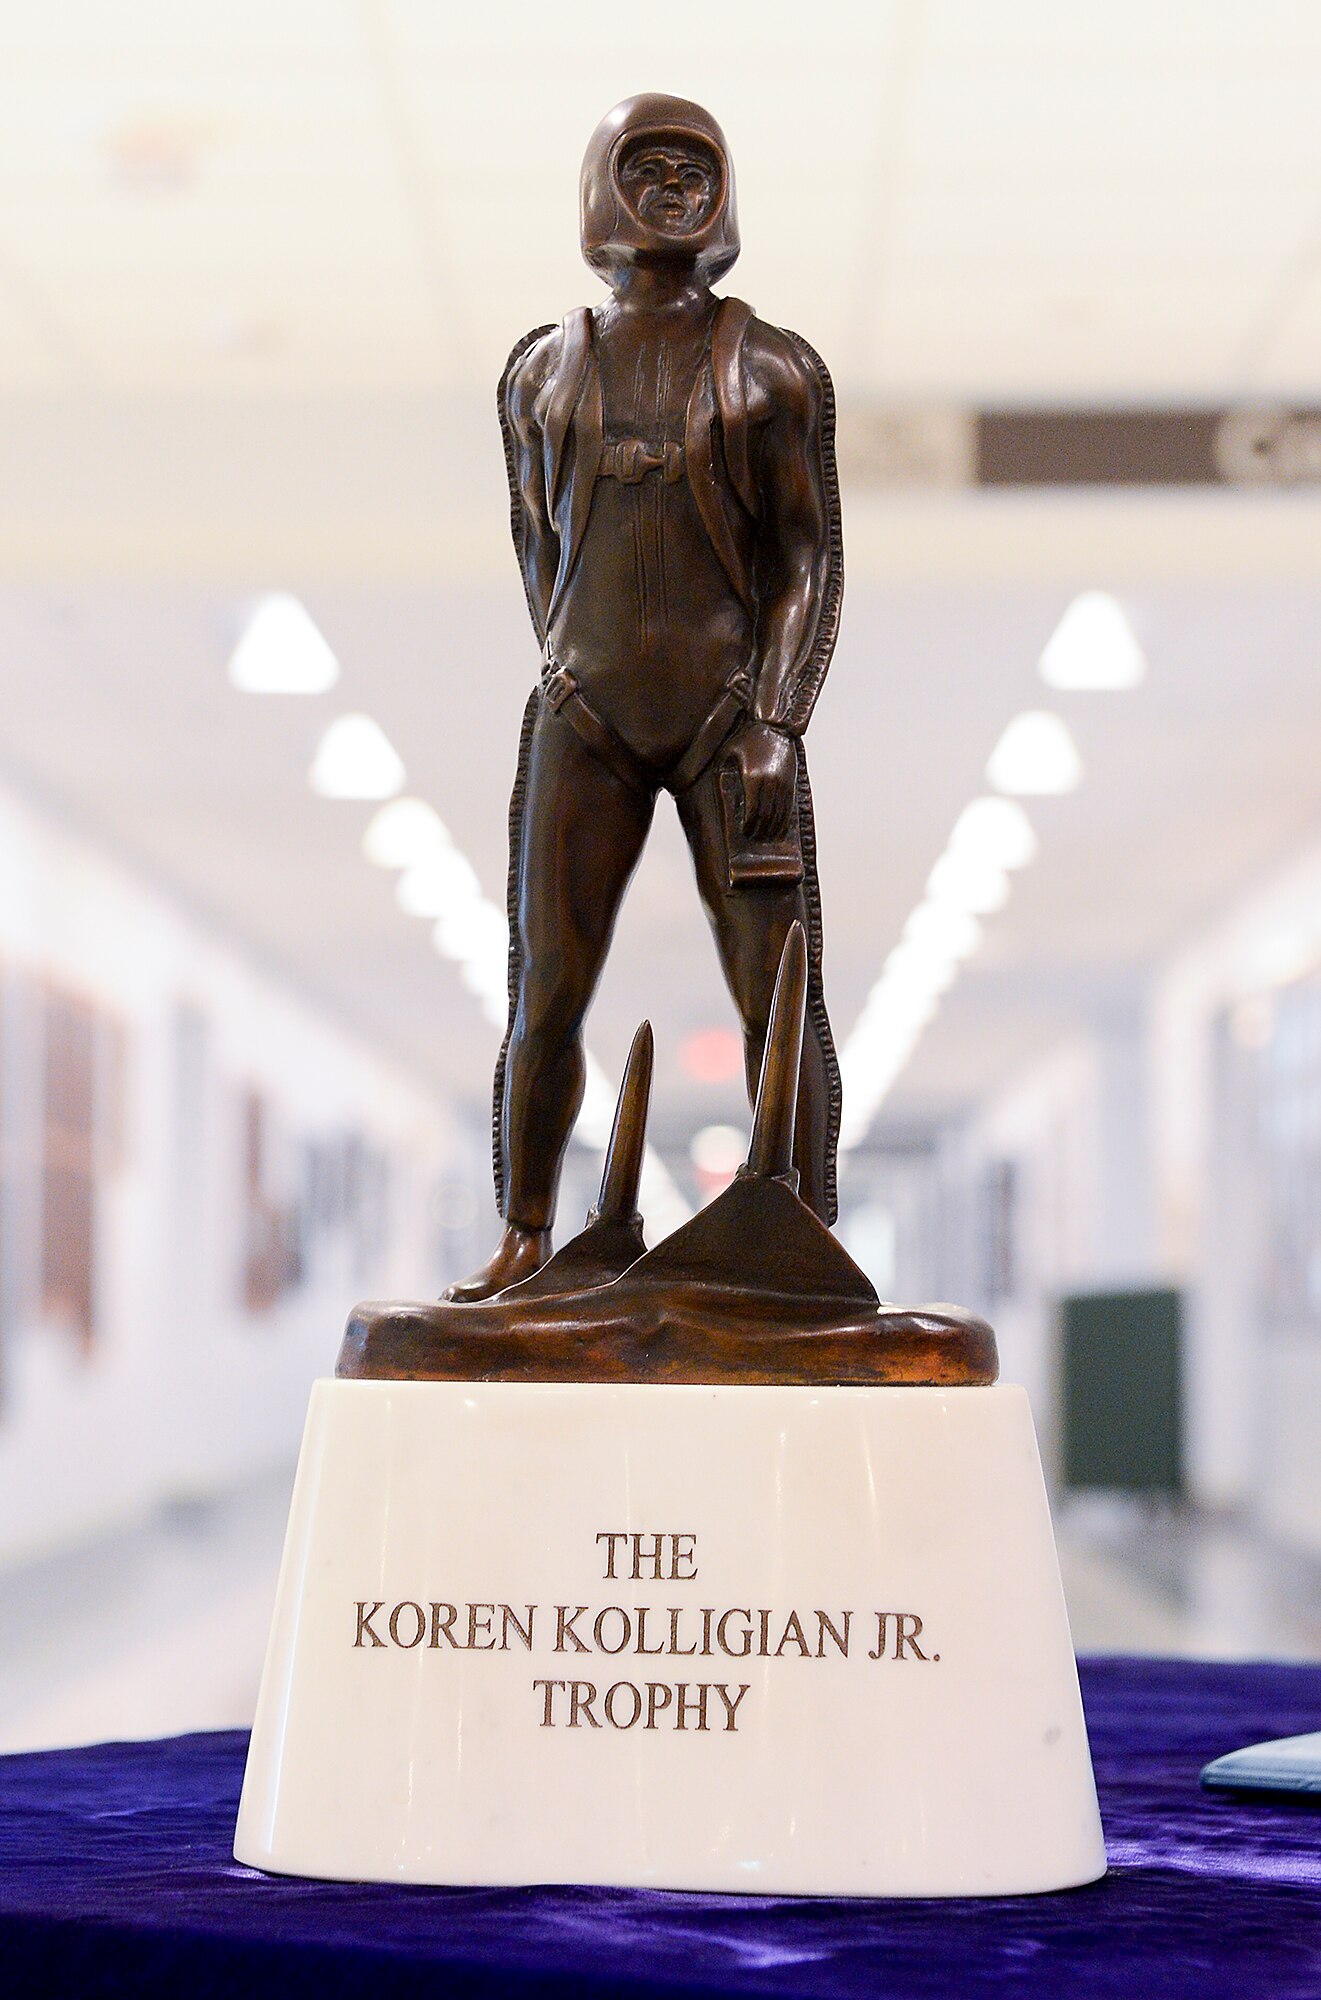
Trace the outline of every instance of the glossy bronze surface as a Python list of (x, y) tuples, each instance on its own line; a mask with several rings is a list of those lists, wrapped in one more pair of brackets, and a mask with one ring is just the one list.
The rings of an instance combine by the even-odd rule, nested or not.
[(584, 1089), (583, 1021), (660, 794), (672, 794), (743, 1034), (749, 1093), (759, 1073), (777, 964), (791, 924), (801, 922), (808, 944), (808, 1001), (794, 1155), (804, 1199), (825, 1222), (833, 1221), (840, 1082), (821, 986), (821, 934), (812, 807), (802, 740), (833, 651), (843, 585), (832, 389), (824, 364), (798, 336), (763, 323), (743, 302), (710, 291), (740, 250), (732, 162), (718, 123), (690, 101), (647, 93), (618, 105), (589, 141), (581, 176), (581, 249), (610, 296), (526, 337), (514, 350), (499, 389), (515, 542), (544, 671), (526, 711), (510, 818), (510, 1019), (494, 1082), (495, 1183), (505, 1233), (491, 1263), (449, 1294), (471, 1302), (502, 1288), (548, 1254), (562, 1159)]
[(361, 1305), (350, 1319), (335, 1372), (361, 1379), (638, 1382), (720, 1384), (931, 1384), (969, 1386), (994, 1382), (998, 1368), (994, 1335), (984, 1320), (948, 1305), (904, 1309), (881, 1303), (868, 1279), (794, 1189), (793, 1124), (807, 993), (806, 939), (797, 923), (786, 940), (758, 1091), (748, 1162), (727, 1190), (653, 1250), (643, 1249), (636, 1207), (651, 1056), (650, 1030), (644, 1026), (634, 1043), (597, 1203), (583, 1231), (529, 1280), (483, 1302), (391, 1303)]
[[(832, 1234), (840, 1078), (822, 995), (820, 913), (812, 809), (802, 739), (834, 648), (843, 585), (832, 391), (827, 370), (804, 342), (709, 289), (740, 250), (732, 166), (720, 126), (690, 101), (646, 94), (615, 107), (589, 142), (581, 179), (582, 254), (611, 290), (605, 303), (528, 334), (514, 350), (499, 389), (515, 541), (544, 670), (525, 712), (510, 819), (510, 1017), (495, 1077), (494, 1170), (504, 1232), (489, 1264), (434, 1303), (366, 1304), (350, 1317), (336, 1373), (366, 1379), (822, 1384), (986, 1384), (997, 1378), (995, 1338), (984, 1321), (951, 1305), (904, 1309), (884, 1303)], [(652, 1068), (651, 1028), (644, 1023), (631, 1049), (597, 1204), (580, 1233), (552, 1256), (551, 1233), (562, 1158), (584, 1089), (582, 1024), (660, 793), (672, 794), (743, 1033), (753, 1123), (747, 1162), (725, 1192), (649, 1251), (637, 1205)]]

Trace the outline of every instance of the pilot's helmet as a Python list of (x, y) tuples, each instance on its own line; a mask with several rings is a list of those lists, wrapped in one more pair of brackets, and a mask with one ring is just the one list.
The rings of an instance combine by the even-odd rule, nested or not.
[[(714, 117), (692, 101), (657, 93), (645, 93), (622, 101), (602, 119), (587, 146), (581, 173), (581, 241), (584, 260), (608, 282), (621, 267), (649, 254), (690, 258), (707, 282), (713, 282), (732, 266), (740, 249), (733, 170), (725, 137)], [(679, 238), (646, 225), (623, 196), (619, 175), (625, 157), (640, 139), (695, 141), (714, 158), (719, 180), (709, 217), (695, 229)]]

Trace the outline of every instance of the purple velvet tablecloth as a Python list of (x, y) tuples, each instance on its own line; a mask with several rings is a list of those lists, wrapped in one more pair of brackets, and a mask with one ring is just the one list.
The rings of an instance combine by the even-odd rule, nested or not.
[(1198, 1770), (1209, 1757), (1250, 1741), (1321, 1728), (1321, 1667), (1101, 1659), (1082, 1663), (1082, 1677), (1111, 1865), (1108, 1878), (1089, 1888), (1036, 1898), (908, 1903), (802, 1900), (560, 1888), (502, 1891), (339, 1885), (262, 1876), (233, 1862), (230, 1848), (246, 1739), (230, 1732), (0, 1759), (0, 1991), (7, 1995), (264, 1996), (408, 2000), (415, 1996), (661, 1996), (768, 1995), (843, 2000), (848, 1996), (1061, 1996), (1061, 2000), (1163, 2000), (1164, 1995), (1321, 2000), (1321, 1811), (1220, 1801), (1199, 1791)]

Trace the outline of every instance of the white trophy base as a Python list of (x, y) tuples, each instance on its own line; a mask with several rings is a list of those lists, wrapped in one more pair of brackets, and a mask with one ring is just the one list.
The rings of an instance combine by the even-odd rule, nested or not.
[(238, 1823), (235, 1857), (257, 1868), (317, 1877), (462, 1885), (573, 1883), (780, 1894), (943, 1896), (1042, 1892), (1095, 1880), (1106, 1864), (1076, 1672), (1029, 1405), (1022, 1389), (703, 1387), (320, 1381), (313, 1389)]

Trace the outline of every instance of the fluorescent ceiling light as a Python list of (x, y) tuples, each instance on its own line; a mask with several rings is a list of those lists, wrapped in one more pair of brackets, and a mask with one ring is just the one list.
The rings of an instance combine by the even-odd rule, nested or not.
[(376, 865), (388, 868), (405, 868), (453, 845), (450, 836), (436, 811), (423, 800), (411, 797), (396, 797), (383, 804), (368, 823), (363, 840), (363, 853)]
[(950, 838), (949, 852), (960, 856), (967, 854), (990, 866), (1011, 870), (1024, 866), (1035, 857), (1037, 850), (1036, 835), (1022, 806), (1010, 798), (983, 796), (972, 801), (960, 814)]
[(904, 931), (904, 938), (938, 956), (953, 960), (960, 960), (971, 955), (981, 942), (981, 927), (970, 913), (929, 901), (918, 906), (908, 918)]
[(1311, 928), (1287, 927), (1276, 931), (1257, 943), (1250, 956), (1252, 980), (1271, 988), (1287, 986), (1315, 969), (1321, 953), (1321, 939)]
[(934, 1016), (940, 995), (936, 989), (894, 980), (883, 980), (871, 994), (865, 1012), (868, 1036), (872, 1039), (892, 1037), (900, 1026), (923, 1026)]
[(1059, 795), (1075, 790), (1083, 775), (1080, 756), (1066, 724), (1057, 714), (1043, 710), (1024, 711), (1009, 723), (992, 753), (986, 768), (989, 782), (1002, 793), (1024, 795)]
[(868, 1001), (883, 989), (900, 985), (924, 992), (939, 994), (947, 990), (954, 980), (957, 961), (948, 951), (933, 949), (931, 944), (905, 940), (893, 949), (886, 959), (881, 979), (873, 989)]
[(352, 713), (340, 717), (329, 726), (321, 740), (308, 779), (313, 790), (323, 797), (350, 800), (388, 799), (401, 790), (406, 774), (401, 760), (378, 724), (368, 715)]
[(508, 926), (504, 917), (493, 904), (480, 896), (443, 911), (439, 916), (433, 936), (436, 949), (444, 956), (460, 962), (479, 962), (497, 967), (502, 988), (507, 988)]
[(507, 963), (503, 961), (497, 965), (486, 959), (463, 960), (459, 966), (460, 978), (466, 989), (482, 1002), (483, 1012), (492, 1024), (503, 1031), (508, 1022), (508, 986)]
[(1009, 879), (1004, 869), (968, 851), (947, 852), (938, 860), (928, 880), (927, 893), (930, 900), (979, 916), (995, 913), (1005, 906), (1009, 892)]
[(931, 872), (927, 899), (909, 916), (901, 942), (892, 950), (839, 1054), (845, 1096), (838, 1142), (843, 1153), (859, 1146), (946, 991), (956, 978), (959, 962), (977, 948), (982, 934), (976, 916), (990, 914), (1006, 901), (1009, 885), (1004, 871), (1025, 866), (1037, 854), (1037, 838), (1025, 811), (1013, 798), (985, 795), (970, 802), (957, 819), (946, 851)]
[(589, 1051), (585, 1051), (585, 1070), (583, 1098), (573, 1135), (578, 1142), (602, 1151), (608, 1143), (615, 1110), (615, 1094), (604, 1072)]
[(916, 1039), (914, 1035), (887, 1045), (869, 1042), (865, 1045), (851, 1046), (840, 1054), (844, 1089), (844, 1103), (839, 1135), (840, 1150), (848, 1152), (863, 1142), (876, 1113), (906, 1061)]
[(699, 1172), (711, 1175), (733, 1175), (746, 1158), (749, 1139), (746, 1133), (731, 1125), (715, 1124), (703, 1127), (694, 1134), (690, 1144), (690, 1159)]
[(254, 606), (228, 664), (230, 683), (245, 692), (319, 694), (333, 687), (339, 678), (339, 662), (303, 604), (289, 593), (274, 593), (261, 597)]
[[(442, 849), (405, 869), (396, 886), (396, 899), (407, 914), (432, 919), (448, 918), (456, 912), (479, 901), (481, 897), (480, 885), (472, 866), (459, 851), (451, 846)], [(454, 952), (447, 955), (459, 957), (467, 954)]]
[(1088, 591), (1073, 599), (1041, 654), (1039, 669), (1044, 682), (1061, 690), (1124, 690), (1138, 685), (1145, 676), (1147, 661), (1119, 601), (1103, 591)]

